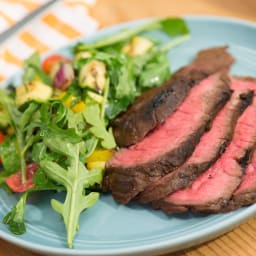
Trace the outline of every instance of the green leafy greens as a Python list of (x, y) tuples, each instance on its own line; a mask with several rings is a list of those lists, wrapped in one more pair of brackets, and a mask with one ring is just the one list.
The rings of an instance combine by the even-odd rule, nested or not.
[(44, 73), (41, 69), (41, 64), (40, 57), (38, 53), (33, 53), (29, 58), (24, 61), (24, 72), (22, 78), (24, 84), (26, 84), (31, 82), (36, 78), (38, 78), (46, 84), (50, 85), (51, 84), (51, 80), (49, 76)]
[(17, 235), (20, 235), (25, 233), (26, 232), (26, 228), (24, 220), (25, 210), (26, 202), (28, 194), (28, 192), (25, 192), (20, 198), (16, 204), (17, 205), (14, 205), (10, 212), (4, 217), (3, 222), (5, 224), (9, 225), (11, 232)]
[(189, 30), (184, 20), (180, 18), (166, 18), (162, 19), (157, 19), (152, 21), (130, 29), (124, 30), (120, 32), (113, 36), (105, 38), (101, 40), (89, 44), (79, 43), (75, 49), (76, 52), (82, 51), (90, 49), (94, 49), (101, 48), (119, 43), (129, 39), (130, 38), (142, 32), (153, 30), (160, 30), (172, 37), (182, 35), (187, 35), (189, 34)]
[[(157, 19), (134, 28), (123, 30), (113, 36), (105, 38), (91, 44), (79, 43), (76, 46), (74, 50), (77, 53), (85, 51), (89, 51), (91, 53), (92, 57), (86, 60), (84, 59), (79, 60), (76, 64), (79, 71), (81, 66), (92, 59), (96, 59), (102, 61), (107, 65), (110, 82), (108, 98), (106, 109), (106, 115), (109, 120), (114, 119), (117, 115), (126, 110), (129, 105), (133, 103), (136, 97), (142, 92), (152, 87), (160, 85), (170, 77), (170, 71), (169, 62), (166, 55), (170, 49), (189, 39), (189, 30), (183, 19), (177, 18), (166, 18), (162, 19)], [(164, 45), (155, 45), (144, 54), (139, 56), (132, 57), (122, 53), (121, 50), (124, 45), (135, 36), (152, 30), (159, 30), (174, 39)]]
[[(32, 134), (33, 127), (31, 127), (30, 122), (38, 107), (37, 103), (32, 102), (26, 109), (22, 112), (16, 107), (15, 102), (7, 93), (0, 89), (0, 100), (7, 111), (10, 117), (10, 122), (15, 134), (14, 137), (9, 137), (0, 147), (0, 152), (3, 159), (4, 168), (12, 172), (18, 171), (20, 167), (22, 174), (22, 181), (25, 182), (26, 180), (26, 154), (28, 150), (34, 142), (35, 138)], [(10, 150), (13, 150), (13, 155), (8, 155), (8, 150), (10, 154)], [(15, 164), (11, 167), (11, 161)], [(7, 145), (11, 146), (7, 150)]]
[[(67, 192), (64, 204), (56, 200), (51, 201), (52, 206), (55, 211), (62, 215), (67, 231), (67, 242), (69, 247), (72, 248), (73, 244), (73, 239), (78, 228), (78, 221), (80, 213), (85, 209), (92, 206), (99, 199), (99, 194), (95, 192), (85, 195), (85, 189), (97, 183), (100, 184), (102, 179), (102, 170), (95, 169), (90, 171), (86, 170), (84, 163), (79, 159), (81, 143), (73, 144), (69, 142), (60, 142), (59, 139), (51, 138), (45, 140), (45, 144), (54, 152), (56, 151), (67, 157), (67, 166), (64, 168), (55, 162), (47, 160), (47, 158), (40, 161), (40, 165), (41, 167), (51, 179), (61, 184), (65, 187)], [(61, 146), (62, 147), (56, 147), (56, 145)]]
[[(21, 106), (16, 105), (18, 97), (0, 89), (0, 129), (5, 129), (6, 137), (4, 141), (0, 146), (0, 153), (4, 171), (0, 171), (0, 184), (13, 175), (21, 173), (21, 185), (25, 184), (28, 179), (26, 166), (30, 163), (34, 163), (38, 167), (31, 181), (34, 185), (24, 192), (8, 214), (4, 217), (3, 222), (8, 225), (11, 232), (20, 235), (26, 231), (25, 218), (25, 211), (27, 199), (33, 192), (48, 190), (65, 192), (64, 202), (51, 199), (51, 206), (63, 219), (66, 228), (68, 248), (72, 248), (75, 235), (79, 228), (79, 217), (82, 212), (96, 203), (100, 195), (94, 188), (102, 182), (105, 162), (97, 167), (89, 164), (89, 158), (97, 151), (107, 151), (112, 154), (111, 150), (117, 148), (111, 127), (111, 121), (127, 108), (144, 91), (161, 84), (171, 77), (169, 61), (166, 54), (171, 49), (189, 39), (189, 31), (184, 20), (179, 18), (164, 18), (146, 22), (139, 26), (120, 31), (110, 37), (104, 38), (92, 43), (79, 43), (73, 48), (75, 54), (72, 67), (70, 59), (69, 65), (74, 73), (74, 77), (68, 88), (61, 92), (54, 88), (54, 78), (48, 76), (41, 67), (41, 61), (38, 53), (31, 55), (24, 63), (24, 70), (22, 81), (25, 88), (39, 80), (43, 87), (51, 86), (54, 94), (45, 100), (37, 102), (29, 99), (23, 102)], [(89, 79), (82, 79), (87, 82), (83, 86), (79, 75), (85, 66), (93, 62), (100, 63), (104, 74), (102, 87), (97, 87), (97, 69), (93, 68), (91, 76), (92, 84), (88, 84)], [(140, 54), (136, 55), (129, 54), (123, 50), (136, 37), (147, 38), (148, 35), (150, 47)], [(164, 36), (171, 39), (168, 43), (163, 43), (159, 40), (150, 39), (148, 32), (155, 30), (164, 34)], [(12, 129), (12, 133), (8, 135), (7, 129)]]

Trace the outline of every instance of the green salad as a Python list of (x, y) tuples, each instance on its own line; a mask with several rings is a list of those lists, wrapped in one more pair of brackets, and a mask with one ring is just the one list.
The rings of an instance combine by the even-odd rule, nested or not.
[[(2, 168), (0, 172), (0, 186), (8, 192), (19, 194), (19, 199), (3, 220), (13, 234), (21, 235), (26, 232), (26, 225), (24, 221), (25, 209), (28, 197), (35, 192), (49, 190), (65, 193), (65, 200), (61, 202), (52, 198), (51, 203), (53, 210), (60, 214), (66, 228), (68, 248), (72, 248), (75, 235), (79, 228), (79, 217), (82, 212), (96, 203), (99, 198), (100, 185), (103, 179), (105, 164), (118, 148), (112, 133), (111, 121), (127, 108), (144, 91), (160, 85), (170, 77), (170, 68), (167, 56), (170, 49), (185, 41), (189, 38), (189, 31), (184, 20), (177, 18), (165, 18), (154, 20), (134, 28), (123, 30), (111, 36), (88, 44), (81, 42), (76, 44), (72, 49), (73, 58), (57, 54), (53, 54), (41, 60), (39, 54), (35, 53), (25, 61), (21, 84), (16, 87), (9, 86), (5, 89), (0, 89), (0, 154)], [(147, 31), (154, 31), (164, 34), (170, 38), (169, 42), (164, 44)]]

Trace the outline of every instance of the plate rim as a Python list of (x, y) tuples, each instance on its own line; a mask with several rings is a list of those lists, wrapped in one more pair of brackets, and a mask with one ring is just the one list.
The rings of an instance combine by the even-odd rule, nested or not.
[[(171, 252), (190, 247), (197, 244), (198, 245), (217, 237), (233, 229), (252, 216), (256, 213), (256, 204), (244, 208), (229, 219), (225, 219), (224, 223), (220, 222), (213, 227), (213, 226), (202, 229), (199, 234), (192, 236), (191, 234), (176, 238), (171, 241), (167, 239), (148, 245), (137, 245), (132, 247), (101, 249), (94, 250), (90, 249), (72, 249), (57, 247), (56, 248), (38, 244), (29, 241), (25, 241), (16, 236), (1, 230), (0, 231), (0, 238), (12, 244), (28, 249), (28, 250), (49, 255), (71, 255), (78, 256), (87, 255), (85, 256), (108, 255), (153, 255)], [(123, 22), (101, 29), (92, 35), (86, 38), (82, 37), (70, 42), (59, 48), (51, 50), (41, 56), (42, 58), (54, 52), (60, 51), (77, 43), (82, 40), (84, 41), (93, 40), (98, 37), (101, 37), (119, 29), (126, 27), (135, 26), (156, 18), (149, 18), (138, 19), (133, 21)], [(198, 15), (191, 14), (185, 15), (178, 16), (188, 20), (196, 20), (231, 23), (237, 25), (242, 25), (256, 29), (256, 22), (245, 20), (240, 18), (211, 15)], [(1, 88), (3, 86), (20, 72), (19, 70), (18, 72), (5, 81), (0, 84)]]

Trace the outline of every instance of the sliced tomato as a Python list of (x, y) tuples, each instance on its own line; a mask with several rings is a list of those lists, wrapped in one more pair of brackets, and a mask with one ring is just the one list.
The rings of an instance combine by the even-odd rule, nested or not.
[(32, 164), (28, 164), (26, 168), (26, 174), (27, 178), (25, 183), (22, 183), (22, 178), (21, 171), (18, 172), (11, 175), (6, 179), (6, 183), (13, 192), (24, 192), (34, 187), (33, 178), (35, 173), (38, 169), (38, 165), (35, 163), (30, 163)]
[(4, 136), (3, 132), (0, 131), (0, 145), (4, 140), (5, 136)]
[(65, 57), (61, 55), (56, 54), (52, 55), (48, 57), (43, 61), (42, 65), (42, 69), (43, 69), (45, 73), (49, 74), (56, 63), (63, 61), (65, 62), (66, 61), (70, 62), (71, 60), (66, 57)]
[[(3, 143), (5, 136), (4, 135), (0, 130), (0, 144)], [(0, 157), (0, 165), (2, 165), (2, 162)]]

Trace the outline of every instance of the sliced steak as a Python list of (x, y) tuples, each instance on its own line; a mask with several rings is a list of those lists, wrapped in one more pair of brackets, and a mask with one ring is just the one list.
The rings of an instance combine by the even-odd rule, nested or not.
[(111, 190), (114, 198), (121, 203), (127, 203), (139, 193), (145, 189), (151, 182), (170, 172), (176, 167), (181, 165), (192, 153), (201, 136), (209, 127), (209, 125), (217, 113), (224, 105), (230, 97), (231, 93), (229, 86), (228, 76), (217, 73), (200, 82), (198, 85), (192, 88), (188, 96), (176, 111), (172, 115), (167, 118), (165, 122), (137, 144), (127, 149), (122, 149), (114, 155), (114, 157), (107, 163), (105, 175), (103, 182), (103, 190), (107, 191)]
[(239, 119), (235, 128), (234, 136), (230, 144), (220, 158), (205, 172), (198, 177), (188, 188), (178, 191), (155, 203), (155, 207), (163, 209), (166, 213), (176, 212), (180, 209), (182, 211), (190, 209), (195, 211), (216, 212), (222, 211), (227, 205), (233, 193), (238, 187), (241, 182), (244, 170), (246, 166), (253, 148), (256, 142), (256, 131), (255, 127), (256, 119), (256, 97), (254, 96), (252, 104), (245, 110)]
[(156, 182), (152, 182), (148, 188), (139, 195), (140, 202), (147, 203), (164, 198), (167, 195), (184, 188), (191, 184), (199, 175), (210, 167), (219, 157), (225, 150), (226, 146), (228, 145), (232, 138), (235, 126), (238, 118), (244, 110), (251, 102), (253, 94), (250, 90), (239, 91), (234, 92), (229, 102), (225, 106), (217, 115), (212, 124), (211, 129), (202, 136), (199, 143), (196, 147), (195, 150), (189, 159), (180, 167), (165, 176)]
[(117, 143), (120, 147), (127, 147), (140, 141), (151, 131), (160, 124), (177, 108), (187, 95), (192, 87), (208, 76), (222, 70), (228, 70), (233, 62), (233, 57), (226, 51), (226, 47), (222, 47), (220, 48), (213, 48), (199, 52), (193, 63), (183, 68), (182, 68), (173, 75), (170, 80), (163, 84), (162, 86), (153, 88), (145, 92), (129, 107), (127, 111), (120, 115), (112, 124), (114, 136)]
[[(239, 207), (252, 204), (256, 202), (256, 150), (255, 150), (252, 157), (251, 161), (247, 167), (241, 183), (235, 192), (234, 192), (232, 197), (223, 211), (230, 211), (239, 208)], [(232, 80), (232, 84), (233, 82), (235, 88), (248, 88), (253, 90), (256, 91), (256, 79), (248, 77), (246, 78), (237, 77), (233, 77)]]
[(247, 167), (241, 183), (236, 191), (234, 192), (232, 197), (228, 204), (225, 208), (224, 211), (230, 211), (239, 208), (239, 207), (252, 204), (256, 202), (256, 152), (255, 150), (251, 161), (251, 162)]

